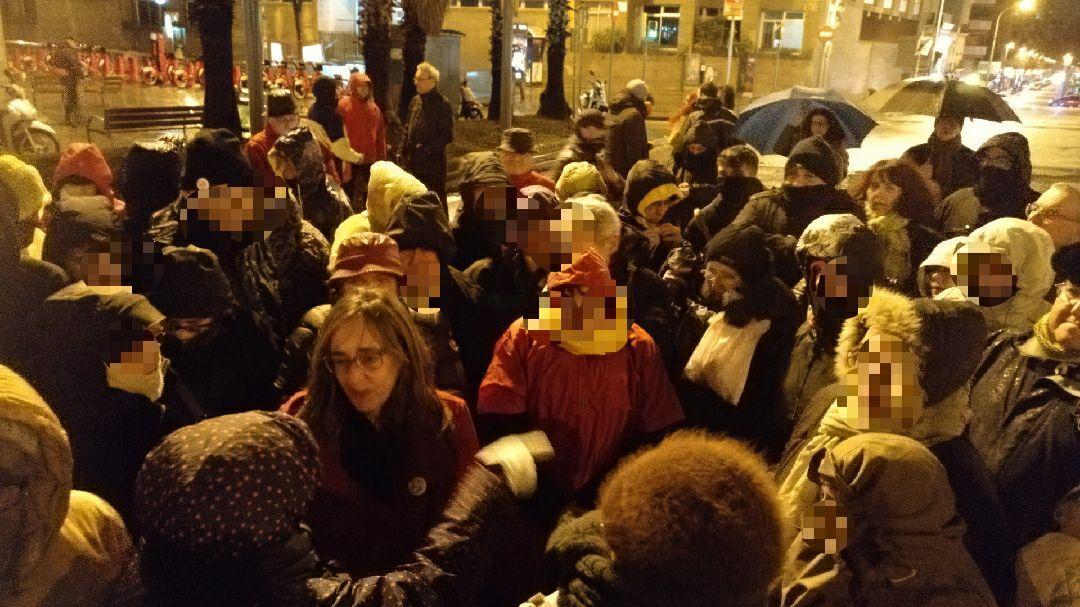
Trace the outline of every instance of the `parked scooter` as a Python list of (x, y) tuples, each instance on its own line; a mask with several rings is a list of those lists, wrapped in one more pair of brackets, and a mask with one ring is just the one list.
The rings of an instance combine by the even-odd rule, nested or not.
[(60, 148), (55, 129), (39, 119), (39, 114), (36, 108), (19, 85), (13, 84), (15, 80), (10, 70), (5, 69), (4, 74), (8, 79), (0, 85), (6, 97), (3, 101), (3, 110), (0, 114), (0, 146), (20, 157), (32, 163), (39, 160), (53, 159), (59, 156)]
[(603, 112), (608, 112), (608, 106), (606, 92), (606, 82), (596, 78), (594, 72), (590, 70), (590, 75), (594, 78), (591, 83), (590, 88), (582, 92), (579, 100), (581, 109), (597, 109)]

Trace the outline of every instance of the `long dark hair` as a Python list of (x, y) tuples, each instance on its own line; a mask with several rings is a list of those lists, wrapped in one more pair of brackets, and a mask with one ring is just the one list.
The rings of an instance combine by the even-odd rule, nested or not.
[(909, 162), (901, 160), (883, 160), (872, 165), (866, 172), (854, 179), (849, 189), (849, 193), (855, 201), (865, 202), (869, 185), (877, 181), (883, 180), (900, 187), (901, 194), (892, 211), (914, 223), (929, 227), (933, 223), (931, 206), (934, 198), (931, 188), (925, 177)]
[(821, 116), (825, 117), (829, 124), (828, 131), (824, 137), (827, 142), (834, 147), (840, 146), (844, 143), (846, 136), (837, 118), (830, 110), (821, 107), (810, 110), (804, 117), (800, 125), (800, 133), (802, 139), (808, 138), (812, 136), (811, 125), (812, 121), (815, 116)]
[(436, 391), (430, 351), (405, 305), (395, 296), (378, 289), (360, 289), (342, 297), (333, 305), (319, 334), (312, 357), (309, 371), (306, 401), (297, 415), (307, 423), (320, 442), (337, 440), (347, 417), (354, 411), (328, 364), (333, 336), (346, 323), (360, 318), (377, 335), (388, 356), (396, 356), (402, 362), (396, 382), (388, 399), (379, 413), (378, 427), (381, 433), (398, 438), (405, 442), (410, 429), (419, 425), (427, 425), (437, 432), (449, 428), (451, 415)]

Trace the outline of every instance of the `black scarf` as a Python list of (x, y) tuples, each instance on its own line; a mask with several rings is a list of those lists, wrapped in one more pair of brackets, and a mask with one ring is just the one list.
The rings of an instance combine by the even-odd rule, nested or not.
[(349, 477), (367, 491), (379, 498), (388, 498), (404, 476), (407, 451), (406, 441), (392, 433), (379, 431), (366, 417), (349, 406), (339, 436), (339, 443), (342, 465)]

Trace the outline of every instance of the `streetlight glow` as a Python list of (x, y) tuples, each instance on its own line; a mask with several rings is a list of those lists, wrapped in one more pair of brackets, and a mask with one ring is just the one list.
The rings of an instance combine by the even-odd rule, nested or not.
[(1018, 3), (1017, 8), (1018, 10), (1024, 12), (1032, 12), (1035, 8), (1035, 0), (1022, 0)]
[(1072, 65), (1074, 57), (1071, 53), (1066, 53), (1062, 58), (1062, 62), (1065, 67), (1068, 67)]

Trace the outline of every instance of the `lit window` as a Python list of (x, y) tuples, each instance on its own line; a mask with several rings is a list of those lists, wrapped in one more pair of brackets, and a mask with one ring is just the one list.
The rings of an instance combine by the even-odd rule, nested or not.
[(804, 13), (800, 11), (762, 11), (762, 22), (760, 47), (767, 49), (801, 50), (803, 45)]
[(644, 6), (644, 12), (646, 17), (644, 37), (645, 43), (654, 44), (663, 48), (676, 48), (678, 44), (679, 20), (679, 6)]

